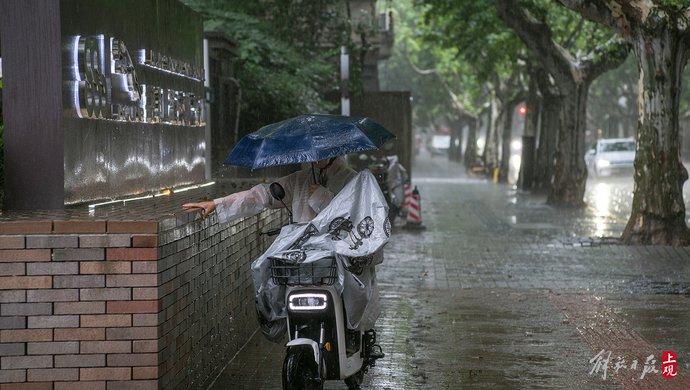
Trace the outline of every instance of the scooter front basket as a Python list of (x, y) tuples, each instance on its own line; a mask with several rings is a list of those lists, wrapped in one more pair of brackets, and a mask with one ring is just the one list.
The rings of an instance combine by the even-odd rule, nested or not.
[(312, 262), (304, 263), (295, 262), (291, 260), (275, 257), (269, 257), (270, 263), (270, 269), (272, 280), (276, 285), (299, 286), (310, 286), (333, 285), (337, 279), (337, 267), (335, 257), (327, 257)]

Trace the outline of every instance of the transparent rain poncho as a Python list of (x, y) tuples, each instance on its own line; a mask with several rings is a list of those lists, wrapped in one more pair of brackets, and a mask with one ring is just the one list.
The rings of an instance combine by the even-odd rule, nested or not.
[(381, 263), (383, 246), (387, 243), (391, 232), (391, 228), (386, 201), (373, 174), (366, 169), (354, 177), (310, 222), (285, 226), (267, 251), (253, 262), (251, 266), (256, 296), (256, 306), (264, 335), (270, 340), (281, 341), (286, 329), (285, 319), (286, 315), (285, 300), (286, 286), (276, 282), (271, 273), (271, 263), (276, 259), (302, 265), (309, 264), (318, 265), (335, 260), (337, 267), (337, 276), (334, 285), (342, 296), (346, 312), (346, 324), (349, 329), (365, 331), (372, 328), (380, 313), (374, 265)]
[(404, 200), (404, 185), (408, 178), (408, 174), (405, 168), (399, 163), (397, 154), (391, 156), (387, 156), (388, 164), (388, 168), (387, 183), (392, 203), (398, 207), (402, 207)]
[[(358, 174), (346, 165), (344, 158), (339, 157), (325, 170), (317, 170), (320, 182), (326, 184), (310, 194), (309, 188), (313, 181), (311, 166), (277, 180), (284, 188), (286, 193), (284, 201), (292, 209), (295, 223), (284, 227), (266, 252), (252, 263), (252, 272), (255, 286), (256, 306), (264, 335), (271, 340), (280, 342), (286, 330), (285, 286), (276, 285), (270, 278), (269, 257), (289, 257), (298, 252), (302, 263), (318, 262), (326, 258), (337, 258), (337, 281), (335, 285), (343, 298), (347, 314), (347, 326), (351, 329), (367, 330), (372, 328), (380, 312), (374, 265), (382, 263), (382, 249), (390, 237), (391, 224), (387, 217), (388, 207), (374, 176), (368, 170)], [(284, 206), (270, 195), (268, 184), (260, 184), (248, 190), (214, 200), (219, 222), (255, 215), (266, 208), (279, 208)]]
[[(285, 190), (286, 195), (284, 201), (292, 210), (294, 222), (299, 223), (310, 222), (331, 200), (356, 173), (346, 165), (344, 158), (338, 157), (333, 162), (329, 168), (322, 171), (315, 169), (319, 181), (326, 186), (320, 186), (310, 195), (309, 188), (314, 182), (311, 168), (308, 164), (301, 170), (276, 180)], [(214, 200), (218, 217), (221, 222), (255, 215), (267, 208), (278, 208), (283, 207), (281, 203), (271, 197), (268, 184), (259, 184), (248, 190), (240, 192)]]

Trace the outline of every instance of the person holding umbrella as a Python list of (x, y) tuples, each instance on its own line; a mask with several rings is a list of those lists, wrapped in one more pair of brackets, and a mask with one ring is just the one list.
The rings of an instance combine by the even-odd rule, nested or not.
[[(313, 219), (319, 212), (329, 204), (331, 199), (355, 176), (356, 172), (348, 166), (344, 158), (340, 156), (315, 162), (296, 172), (276, 180), (285, 190), (285, 203), (291, 206), (294, 222), (299, 223), (306, 223)], [(216, 210), (220, 223), (257, 214), (267, 208), (279, 208), (283, 206), (272, 197), (266, 184), (259, 184), (248, 190), (235, 193), (214, 200), (184, 204), (183, 208), (190, 211), (199, 210), (204, 218)]]
[[(341, 329), (345, 326), (361, 338), (361, 364), (371, 365), (384, 355), (376, 341), (375, 322), (380, 313), (379, 296), (374, 267), (383, 260), (382, 251), (390, 236), (391, 228), (386, 201), (373, 175), (367, 171), (358, 173), (347, 166), (343, 155), (375, 149), (394, 136), (371, 119), (326, 115), (304, 115), (299, 117), (266, 126), (242, 138), (233, 149), (224, 163), (255, 169), (277, 165), (302, 164), (302, 169), (276, 181), (283, 188), (276, 191), (277, 183), (257, 185), (250, 189), (210, 201), (183, 204), (185, 210), (198, 211), (205, 217), (215, 211), (220, 222), (254, 215), (269, 207), (287, 207), (290, 214), (290, 223), (282, 228), (274, 243), (251, 264), (257, 314), (262, 332), (269, 341), (280, 342), (287, 331), (286, 288), (288, 281), (280, 278), (286, 267), (292, 267), (288, 277), (303, 268), (312, 272), (304, 281), (314, 280), (323, 269), (323, 261), (333, 260), (329, 267), (339, 274), (328, 285), (342, 297), (344, 315), (340, 319)], [(356, 379), (361, 380), (365, 368)], [(283, 265), (274, 266), (276, 261)], [(331, 204), (334, 198), (338, 204)]]
[[(285, 203), (291, 206), (294, 222), (305, 223), (313, 219), (352, 178), (357, 173), (346, 165), (345, 154), (375, 149), (394, 136), (377, 123), (368, 118), (360, 118), (329, 115), (305, 115), (266, 126), (240, 140), (224, 163), (256, 169), (273, 166), (295, 164), (303, 164), (303, 169), (276, 180), (285, 190)], [(182, 206), (186, 211), (199, 211), (204, 218), (216, 210), (220, 223), (257, 214), (267, 208), (283, 207), (270, 194), (267, 184), (259, 184), (250, 189), (210, 201), (187, 203)]]

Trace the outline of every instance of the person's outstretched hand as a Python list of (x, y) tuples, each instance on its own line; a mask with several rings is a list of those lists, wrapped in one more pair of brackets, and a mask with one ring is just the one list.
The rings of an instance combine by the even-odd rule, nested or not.
[(203, 218), (205, 218), (211, 213), (215, 210), (216, 206), (213, 201), (204, 201), (200, 202), (192, 203), (187, 203), (182, 205), (183, 209), (187, 211), (196, 211), (200, 212)]

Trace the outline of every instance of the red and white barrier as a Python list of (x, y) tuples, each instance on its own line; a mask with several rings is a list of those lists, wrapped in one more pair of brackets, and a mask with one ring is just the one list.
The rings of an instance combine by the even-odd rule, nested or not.
[(406, 196), (406, 200), (409, 199), (407, 206), (407, 210), (406, 223), (405, 228), (419, 229), (423, 229), (421, 211), (421, 197), (416, 186), (408, 199)]
[(409, 206), (410, 201), (412, 197), (412, 193), (413, 193), (410, 183), (405, 183), (404, 186), (404, 201), (402, 207), (404, 213), (407, 213)]

